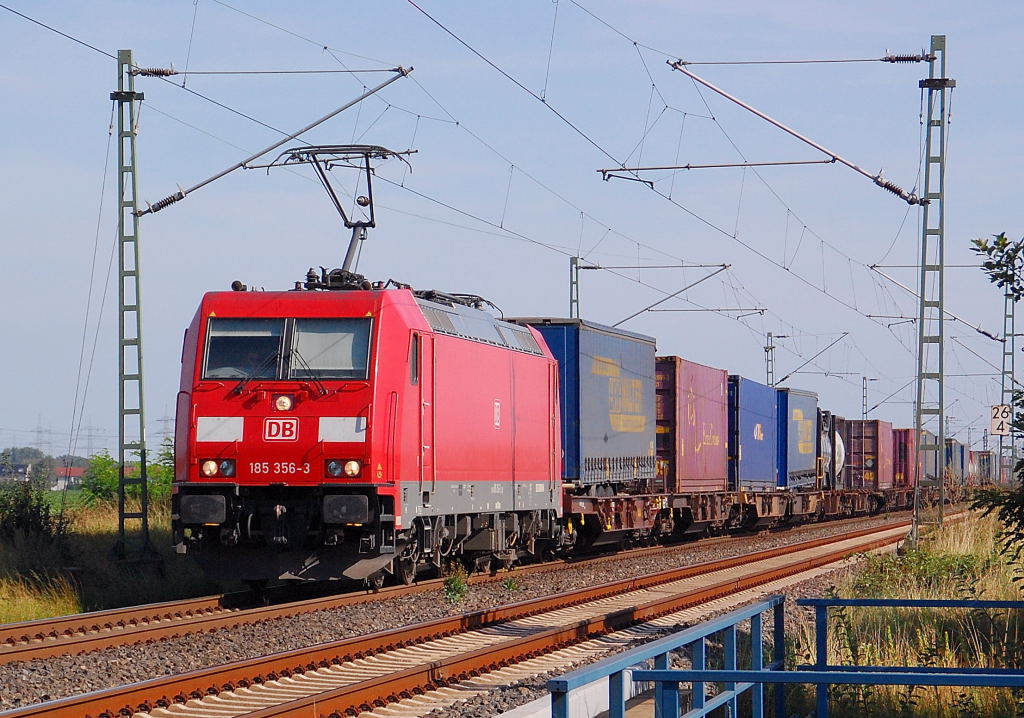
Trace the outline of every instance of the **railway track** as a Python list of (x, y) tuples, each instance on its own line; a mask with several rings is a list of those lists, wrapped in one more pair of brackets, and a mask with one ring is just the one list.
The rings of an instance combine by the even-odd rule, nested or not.
[(252, 713), (262, 718), (293, 716), (351, 715), (452, 683), (698, 604), (833, 563), (854, 554), (894, 544), (906, 535), (909, 521), (863, 530), (609, 583), (580, 590), (319, 645), (17, 709), (3, 714), (6, 718), (150, 715), (159, 718), (212, 715), (222, 718)]
[[(12, 624), (0, 625), (0, 664), (64, 655), (75, 655), (117, 646), (146, 643), (198, 633), (214, 631), (269, 620), (436, 590), (442, 587), (444, 579), (427, 579), (410, 586), (390, 586), (373, 593), (363, 590), (296, 600), (284, 600), (264, 606), (253, 606), (251, 594), (243, 592), (86, 613)], [(727, 536), (704, 540), (698, 543), (634, 549), (613, 554), (594, 556), (568, 562), (560, 561), (517, 567), (510, 573), (473, 575), (469, 579), (470, 585), (503, 580), (507, 576), (522, 576), (560, 570), (567, 565), (591, 565), (733, 543), (744, 540), (748, 536)], [(785, 534), (796, 536), (821, 525), (810, 525), (789, 528)], [(860, 523), (871, 519), (861, 518), (832, 524), (836, 527)], [(278, 599), (289, 597), (292, 593), (282, 591), (272, 595)]]

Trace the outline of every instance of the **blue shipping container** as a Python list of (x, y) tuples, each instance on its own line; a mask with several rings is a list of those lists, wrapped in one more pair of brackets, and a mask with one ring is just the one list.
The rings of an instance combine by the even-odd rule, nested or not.
[(778, 483), (779, 487), (804, 488), (815, 487), (817, 482), (817, 460), (819, 455), (818, 398), (816, 393), (793, 389), (778, 389), (778, 444), (777, 448), (778, 464)]
[(751, 380), (735, 375), (729, 375), (729, 477), (731, 490), (773, 490), (778, 486), (777, 472), (778, 436), (777, 393), (775, 389)]
[(946, 439), (945, 456), (946, 466), (952, 474), (950, 478), (957, 484), (963, 484), (967, 471), (967, 452), (965, 446), (955, 439)]
[(655, 438), (655, 339), (646, 336), (577, 319), (524, 318), (512, 320), (532, 326), (540, 332), (559, 365), (564, 480), (586, 484), (623, 483), (641, 480), (653, 481), (656, 473)]

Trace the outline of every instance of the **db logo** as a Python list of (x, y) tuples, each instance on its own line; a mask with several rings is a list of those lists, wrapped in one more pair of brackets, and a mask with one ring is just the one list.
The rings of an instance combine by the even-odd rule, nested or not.
[(266, 418), (264, 422), (263, 437), (265, 441), (297, 441), (298, 435), (298, 418)]

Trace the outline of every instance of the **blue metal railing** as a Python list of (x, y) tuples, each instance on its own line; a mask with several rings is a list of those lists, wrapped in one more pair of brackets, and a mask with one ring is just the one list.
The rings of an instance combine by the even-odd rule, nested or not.
[[(827, 659), (827, 626), (828, 608), (836, 606), (855, 606), (912, 608), (1023, 609), (1024, 602), (982, 601), (870, 599), (798, 599), (797, 605), (813, 606), (815, 610), (816, 663), (807, 670), (784, 671), (759, 669), (754, 666), (749, 670), (735, 670), (727, 664), (724, 670), (708, 670), (694, 658), (692, 670), (669, 670), (656, 666), (654, 670), (639, 670), (632, 673), (633, 682), (654, 682), (656, 690), (656, 715), (664, 718), (680, 716), (679, 683), (692, 683), (691, 708), (682, 718), (697, 718), (728, 702), (733, 706), (731, 715), (736, 716), (733, 686), (755, 685), (752, 695), (762, 694), (764, 684), (814, 684), (816, 688), (816, 717), (828, 717), (828, 686), (832, 684), (1006, 687), (1024, 688), (1024, 673), (1020, 670), (924, 667), (849, 666), (828, 664)], [(726, 691), (712, 699), (706, 699), (704, 686), (707, 682), (724, 683)], [(776, 716), (784, 716), (784, 690), (775, 690)], [(763, 701), (753, 701), (750, 715), (757, 718), (763, 717)], [(775, 655), (779, 652), (782, 640), (779, 636), (782, 623), (777, 617)]]
[[(672, 652), (689, 647), (693, 668), (700, 671), (706, 668), (706, 639), (722, 633), (725, 669), (735, 671), (737, 667), (737, 624), (749, 618), (751, 642), (751, 670), (746, 672), (756, 677), (782, 669), (784, 657), (784, 596), (775, 595), (757, 603), (587, 666), (549, 681), (552, 718), (569, 718), (572, 692), (608, 679), (608, 718), (624, 718), (628, 697), (624, 672), (633, 668), (633, 682), (640, 681), (636, 667), (652, 659), (656, 673), (678, 673), (668, 670)], [(749, 690), (757, 710), (763, 713), (763, 678), (746, 679), (726, 683), (726, 691), (708, 701), (704, 700), (703, 683), (695, 684), (693, 692), (695, 705), (699, 702), (706, 712), (722, 705), (729, 705), (732, 715), (736, 716), (737, 696)], [(678, 716), (678, 683), (659, 681), (654, 685), (657, 704), (676, 705), (675, 713), (658, 713), (662, 716)], [(764, 665), (763, 614), (773, 611), (773, 660)], [(781, 715), (781, 703), (777, 703), (777, 714)]]

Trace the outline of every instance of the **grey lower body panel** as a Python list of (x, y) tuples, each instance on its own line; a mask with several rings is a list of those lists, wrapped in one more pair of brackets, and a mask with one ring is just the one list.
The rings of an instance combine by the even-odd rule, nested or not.
[(437, 481), (433, 482), (403, 481), (399, 483), (402, 526), (409, 526), (416, 517), (461, 514), (459, 515), (544, 510), (553, 510), (561, 514), (561, 482), (539, 481), (512, 482), (502, 481)]

